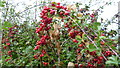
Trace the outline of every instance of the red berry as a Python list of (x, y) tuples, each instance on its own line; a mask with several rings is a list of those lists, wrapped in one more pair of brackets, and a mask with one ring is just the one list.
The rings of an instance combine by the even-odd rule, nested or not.
[(68, 32), (71, 31), (71, 28), (68, 28)]
[(75, 68), (79, 68), (78, 64), (75, 64)]
[(73, 39), (73, 42), (77, 43), (79, 42), (75, 39)]
[(40, 57), (43, 57), (44, 55), (45, 54), (40, 54)]
[(55, 10), (51, 10), (50, 13), (51, 14), (55, 14)]
[(101, 36), (106, 36), (103, 34), (101, 34)]
[(4, 46), (4, 49), (8, 48), (6, 47), (8, 46)]
[(12, 59), (7, 59), (5, 60), (6, 62), (10, 60)]
[(58, 5), (55, 7), (59, 9), (62, 7)]
[(41, 51), (43, 52), (41, 53), (46, 54), (46, 51), (44, 50)]
[(10, 43), (6, 43), (6, 45), (10, 46)]
[(43, 19), (49, 18), (47, 16), (43, 16)]
[(7, 42), (10, 40), (6, 39), (4, 40)]
[(95, 55), (96, 53), (96, 51), (92, 51), (91, 53), (90, 51), (90, 55)]
[(99, 42), (103, 45), (105, 44), (103, 41)]
[(55, 4), (51, 4), (53, 6), (57, 6)]
[(34, 49), (35, 50), (39, 49), (40, 46), (37, 45)]
[(81, 64), (78, 66), (83, 67), (83, 65)]
[(65, 12), (64, 15), (69, 15), (69, 13), (67, 12)]
[(95, 17), (93, 13), (92, 15), (90, 15), (92, 18)]
[(50, 8), (46, 6), (44, 6), (44, 10), (49, 10)]
[(60, 15), (63, 15), (64, 13), (65, 12), (60, 12)]
[(66, 23), (64, 27), (66, 28), (70, 26)]
[(81, 50), (79, 49), (75, 50), (78, 52)]
[(61, 8), (65, 10), (68, 8), (66, 7)]
[(8, 51), (8, 55), (9, 54), (13, 51)]
[(99, 60), (97, 59), (93, 59), (95, 62)]
[(103, 57), (101, 56), (97, 58), (100, 60), (103, 60)]
[(47, 62), (43, 62), (44, 66), (47, 66), (49, 64)]
[(60, 3), (57, 3), (57, 5), (60, 5)]
[(112, 52), (110, 51), (106, 51), (106, 56), (108, 56), (112, 54)]
[(38, 59), (38, 56), (36, 55), (33, 56), (35, 57), (33, 58)]
[(83, 47), (83, 44), (79, 44), (81, 45), (78, 45), (78, 47)]

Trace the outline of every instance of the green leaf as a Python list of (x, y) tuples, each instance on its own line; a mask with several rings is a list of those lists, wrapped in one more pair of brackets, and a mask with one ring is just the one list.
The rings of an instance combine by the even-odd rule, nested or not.
[(12, 27), (12, 24), (10, 22), (6, 21), (5, 21), (2, 26), (2, 29), (8, 30), (8, 28)]
[(83, 53), (87, 50), (89, 49), (83, 49), (79, 52), (82, 53)]
[(13, 59), (16, 59), (18, 56), (16, 52), (12, 52), (11, 54)]
[(0, 1), (0, 7), (4, 7), (5, 5), (3, 4), (7, 2), (4, 1)]
[(2, 29), (2, 24), (0, 19), (0, 32)]
[(31, 52), (32, 48), (33, 50), (32, 46), (28, 46), (25, 50), (24, 52), (27, 53)]
[(108, 61), (106, 61), (106, 64), (112, 64), (118, 66), (119, 62), (118, 58), (116, 56), (112, 55), (112, 57), (108, 57)]
[(116, 47), (114, 46), (110, 47), (115, 50), (116, 50)]
[(94, 51), (101, 51), (101, 49), (99, 47), (98, 49), (92, 44), (91, 44), (87, 46), (89, 51), (91, 52)]
[(110, 61), (106, 61), (106, 64), (116, 64), (116, 62)]
[(99, 36), (100, 39), (106, 39), (106, 37), (104, 36)]
[(102, 24), (99, 22), (94, 22), (94, 25), (99, 26)]

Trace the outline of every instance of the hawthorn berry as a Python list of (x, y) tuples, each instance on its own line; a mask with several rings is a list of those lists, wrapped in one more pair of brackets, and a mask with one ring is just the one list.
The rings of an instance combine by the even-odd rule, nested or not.
[(113, 54), (111, 53), (113, 52), (109, 51), (104, 52), (106, 53), (106, 56), (109, 56)]
[(55, 14), (55, 10), (51, 10), (50, 13), (51, 14)]
[(36, 55), (33, 56), (35, 57), (33, 58), (38, 59), (38, 56)]
[(12, 51), (8, 51), (8, 54), (11, 54)]
[(9, 61), (10, 60), (12, 59), (6, 59), (5, 62)]
[(50, 8), (46, 6), (44, 6), (44, 10), (49, 10)]
[(94, 14), (91, 14), (90, 17), (94, 18), (95, 17)]
[(44, 66), (47, 66), (49, 64), (47, 62), (43, 62)]
[(83, 47), (83, 44), (79, 44), (78, 47)]
[(90, 55), (96, 55), (96, 51), (93, 51), (88, 53), (90, 53)]
[(75, 68), (79, 68), (78, 64), (75, 64)]
[(101, 34), (101, 36), (105, 36), (105, 34)]
[(46, 54), (46, 51), (44, 50), (41, 51), (43, 52), (41, 53)]
[(6, 45), (10, 46), (10, 43), (6, 43)]
[(56, 8), (60, 9), (62, 7), (59, 5), (57, 5)]
[(57, 5), (60, 5), (60, 3), (57, 3)]
[(34, 49), (35, 50), (37, 50), (41, 47), (37, 45)]
[(61, 15), (62, 15), (65, 13), (63, 12), (58, 13)]
[(6, 46), (2, 47), (5, 49), (8, 47)]
[(45, 54), (40, 54), (40, 57), (43, 57), (44, 55)]
[(68, 8), (66, 7), (61, 8), (65, 10)]
[(6, 42), (9, 42), (9, 39), (5, 39)]
[(57, 5), (54, 4), (52, 4), (50, 5), (55, 7)]
[(103, 41), (99, 42), (103, 45), (105, 44)]
[(70, 13), (69, 12), (65, 12), (64, 15), (69, 15)]
[(73, 39), (73, 42), (77, 43), (79, 42), (75, 39)]

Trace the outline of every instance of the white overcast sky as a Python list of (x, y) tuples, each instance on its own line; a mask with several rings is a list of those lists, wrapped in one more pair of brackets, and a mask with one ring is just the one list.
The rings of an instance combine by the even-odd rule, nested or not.
[[(91, 0), (92, 1), (92, 4), (96, 4), (96, 5), (93, 6), (91, 7), (92, 9), (97, 9), (99, 6), (102, 6), (104, 4), (103, 2), (110, 2), (111, 1), (112, 2), (112, 5), (109, 5), (109, 6), (104, 6), (104, 9), (103, 9), (104, 12), (101, 14), (101, 16), (103, 19), (109, 19), (110, 20), (118, 12), (118, 3), (120, 0)], [(17, 4), (17, 3), (23, 3), (27, 5), (31, 5), (31, 6), (34, 5), (33, 3), (36, 1), (41, 1), (41, 0), (5, 0), (15, 4)], [(90, 0), (51, 0), (56, 2), (68, 2), (68, 3), (71, 3), (71, 2), (80, 2), (84, 4), (88, 4), (88, 1), (90, 1)], [(25, 6), (19, 5), (17, 9), (18, 12), (20, 12), (22, 11), (25, 10)], [(109, 29), (118, 29), (118, 28), (116, 24), (112, 24), (112, 25), (108, 26)], [(101, 3), (98, 3), (98, 2), (101, 2)], [(47, 0), (44, 1), (47, 1)], [(97, 3), (97, 4), (96, 3)]]
[[(117, 4), (120, 0), (91, 0), (92, 1), (92, 4), (96, 4), (95, 3), (100, 1), (103, 2), (103, 1), (106, 2), (111, 2), (109, 1), (113, 2), (113, 4), (108, 6), (105, 6), (103, 11), (104, 11), (101, 16), (105, 19), (110, 19), (116, 12), (117, 14), (118, 8), (118, 4)], [(21, 3), (25, 3), (27, 5), (34, 5), (32, 4), (36, 1), (42, 1), (40, 0), (8, 0), (6, 1), (10, 1), (14, 3), (14, 4)], [(91, 1), (89, 0), (53, 0), (51, 1), (61, 2), (62, 1), (67, 2), (65, 1), (70, 2), (80, 2), (84, 4), (85, 3), (86, 4), (89, 2), (87, 1)], [(103, 5), (105, 3), (99, 3), (91, 8), (95, 9), (99, 8), (98, 7)], [(20, 5), (22, 6), (17, 6), (20, 8), (16, 11), (20, 11), (24, 10), (23, 7), (25, 6)], [(114, 4), (114, 2), (115, 2), (115, 3)]]

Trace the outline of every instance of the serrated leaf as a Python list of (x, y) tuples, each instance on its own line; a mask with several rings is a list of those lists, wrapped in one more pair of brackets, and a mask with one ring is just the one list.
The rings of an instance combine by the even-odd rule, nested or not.
[(9, 22), (5, 21), (2, 26), (2, 29), (7, 30), (8, 30), (8, 28), (12, 27), (12, 24)]
[(95, 51), (100, 51), (102, 49), (98, 48), (98, 49), (92, 44), (91, 43), (88, 47), (88, 49), (90, 52)]
[(32, 46), (28, 46), (24, 51), (26, 53), (28, 53), (33, 49)]
[(110, 61), (106, 61), (106, 64), (116, 64), (116, 62)]
[(16, 52), (12, 52), (11, 54), (13, 59), (16, 59), (18, 56)]

